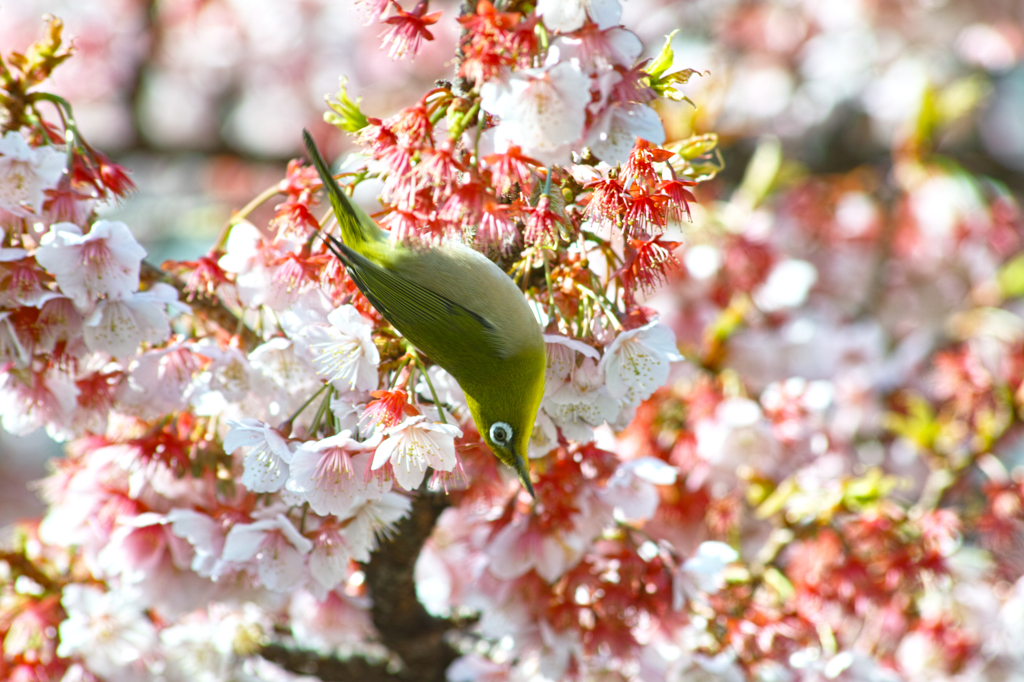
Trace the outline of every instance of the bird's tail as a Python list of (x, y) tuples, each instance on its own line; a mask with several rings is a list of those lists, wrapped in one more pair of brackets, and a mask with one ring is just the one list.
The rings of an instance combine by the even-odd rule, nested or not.
[(308, 154), (318, 172), (324, 187), (328, 194), (335, 215), (339, 224), (343, 241), (351, 248), (360, 251), (363, 244), (384, 239), (384, 233), (369, 216), (348, 197), (338, 184), (308, 130), (303, 129), (303, 138)]

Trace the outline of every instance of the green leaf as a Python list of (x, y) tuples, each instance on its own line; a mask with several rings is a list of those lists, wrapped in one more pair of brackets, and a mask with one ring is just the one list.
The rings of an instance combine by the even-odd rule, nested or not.
[(653, 79), (658, 79), (674, 64), (674, 53), (671, 46), (674, 37), (678, 32), (678, 28), (666, 36), (665, 43), (662, 49), (658, 55), (644, 70)]
[(696, 135), (667, 147), (678, 154), (683, 158), (689, 161), (707, 154), (714, 150), (718, 144), (718, 136), (714, 132), (702, 135)]
[(346, 85), (348, 79), (342, 78), (340, 82), (339, 93), (332, 98), (325, 98), (332, 111), (324, 114), (325, 121), (349, 133), (355, 133), (368, 125), (368, 120), (359, 107), (360, 98), (354, 100), (348, 95)]

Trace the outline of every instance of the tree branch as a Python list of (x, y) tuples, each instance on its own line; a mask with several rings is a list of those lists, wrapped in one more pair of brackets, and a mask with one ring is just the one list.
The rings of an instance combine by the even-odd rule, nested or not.
[(391, 538), (383, 540), (364, 568), (372, 601), (371, 616), (380, 637), (379, 641), (401, 660), (401, 665), (396, 669), (392, 661), (373, 662), (357, 657), (341, 660), (276, 644), (265, 647), (260, 653), (263, 657), (295, 673), (316, 675), (326, 682), (395, 682), (445, 682), (445, 671), (458, 654), (446, 639), (445, 634), (459, 626), (452, 621), (431, 616), (417, 598), (414, 577), (416, 559), (441, 513), (451, 503), (444, 493), (426, 491), (424, 485), (414, 497), (411, 514), (396, 525), (396, 532)]
[[(243, 351), (255, 349), (261, 342), (256, 333), (248, 327), (229, 309), (222, 303), (203, 296), (198, 296), (191, 301), (187, 301), (192, 308), (203, 311), (205, 319), (214, 323), (230, 334), (237, 334)], [(140, 272), (140, 281), (148, 285), (154, 282), (163, 282), (174, 287), (183, 301), (187, 299), (188, 293), (185, 288), (185, 283), (179, 278), (143, 260)]]

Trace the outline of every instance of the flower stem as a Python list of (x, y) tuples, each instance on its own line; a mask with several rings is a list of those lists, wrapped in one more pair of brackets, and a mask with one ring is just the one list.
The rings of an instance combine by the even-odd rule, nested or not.
[[(327, 413), (330, 400), (333, 394), (333, 386), (326, 394), (320, 404), (314, 418), (310, 431), (311, 436), (319, 432), (320, 425), (323, 420), (324, 415)], [(325, 384), (325, 388), (330, 386), (330, 384)]]
[(442, 424), (448, 424), (443, 412), (443, 407), (441, 402), (424, 365), (421, 360), (415, 348), (410, 343), (408, 346), (409, 352), (424, 378), (430, 390), (432, 398), (437, 409)]
[(297, 409), (284, 423), (286, 424), (291, 423), (322, 393), (330, 386), (326, 383), (318, 390)]
[(553, 288), (551, 279), (549, 263), (545, 253), (541, 252), (541, 257), (543, 258), (544, 266), (545, 278), (550, 307), (553, 308), (558, 318), (565, 326), (567, 332), (571, 331), (571, 327), (563, 315), (554, 298)]
[(469, 125), (472, 119), (475, 118), (480, 110), (480, 102), (478, 99), (473, 105), (459, 120), (455, 128), (450, 131), (449, 138), (454, 141), (458, 140)]

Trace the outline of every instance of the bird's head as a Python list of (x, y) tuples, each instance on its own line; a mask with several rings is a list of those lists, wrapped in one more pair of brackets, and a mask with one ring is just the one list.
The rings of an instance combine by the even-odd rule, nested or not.
[(497, 458), (516, 472), (523, 486), (534, 497), (534, 492), (530, 481), (528, 449), (544, 388), (543, 363), (540, 372), (528, 371), (500, 385), (488, 384), (482, 391), (469, 388), (466, 392), (469, 407), (480, 434)]

